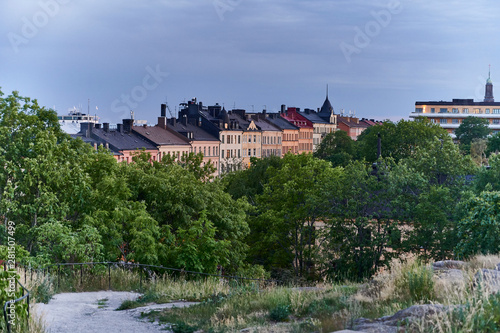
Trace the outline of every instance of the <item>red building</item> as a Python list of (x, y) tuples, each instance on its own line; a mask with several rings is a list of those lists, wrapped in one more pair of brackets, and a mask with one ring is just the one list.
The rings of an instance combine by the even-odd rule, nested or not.
[(313, 139), (314, 127), (312, 122), (300, 114), (300, 108), (290, 107), (285, 110), (285, 106), (282, 104), (281, 117), (291, 123), (295, 126), (299, 128), (298, 143), (298, 152), (299, 154), (304, 152), (309, 153), (313, 153)]

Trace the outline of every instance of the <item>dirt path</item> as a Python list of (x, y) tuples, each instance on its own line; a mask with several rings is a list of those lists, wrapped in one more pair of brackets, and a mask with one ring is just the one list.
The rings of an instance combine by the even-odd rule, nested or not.
[(38, 315), (43, 316), (48, 333), (60, 333), (101, 332), (110, 333), (133, 332), (167, 332), (157, 323), (152, 323), (144, 319), (139, 318), (141, 312), (147, 312), (154, 309), (189, 306), (196, 303), (180, 302), (148, 306), (129, 310), (119, 311), (115, 311), (121, 304), (125, 300), (135, 300), (140, 294), (128, 292), (98, 291), (100, 292), (72, 293), (64, 293), (55, 295), (48, 304), (37, 303), (33, 311)]

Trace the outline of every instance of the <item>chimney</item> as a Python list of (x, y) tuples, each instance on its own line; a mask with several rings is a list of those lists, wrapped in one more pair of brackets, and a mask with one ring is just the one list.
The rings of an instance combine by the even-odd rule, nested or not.
[(166, 117), (162, 116), (160, 117), (158, 117), (157, 126), (161, 128), (166, 129)]
[(161, 117), (166, 117), (166, 104), (161, 104)]
[(86, 138), (90, 138), (91, 136), (92, 131), (94, 124), (95, 123), (84, 122), (86, 123), (80, 123), (80, 131)]
[(123, 124), (117, 124), (117, 132), (123, 133)]
[(103, 128), (104, 132), (109, 132), (109, 123), (103, 123), (102, 126), (103, 124)]
[(132, 132), (132, 128), (134, 123), (134, 119), (123, 119), (123, 132), (127, 133), (131, 133)]
[(284, 114), (286, 110), (286, 106), (287, 105), (283, 104), (281, 105), (281, 109), (280, 113), (283, 114)]
[(181, 123), (185, 126), (187, 126), (188, 122), (188, 119), (186, 115), (185, 114), (181, 120)]
[(101, 124), (95, 124), (95, 128), (97, 129), (101, 129)]

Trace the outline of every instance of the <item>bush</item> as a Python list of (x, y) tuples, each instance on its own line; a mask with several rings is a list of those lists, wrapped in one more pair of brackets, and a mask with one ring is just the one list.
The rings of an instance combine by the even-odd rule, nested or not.
[(401, 299), (413, 302), (427, 302), (435, 299), (433, 272), (431, 268), (424, 265), (418, 260), (407, 264), (402, 267), (401, 275), (395, 280), (397, 293)]
[(290, 309), (290, 305), (279, 305), (271, 310), (269, 314), (269, 319), (273, 321), (279, 322), (288, 321), (290, 313), (291, 313)]

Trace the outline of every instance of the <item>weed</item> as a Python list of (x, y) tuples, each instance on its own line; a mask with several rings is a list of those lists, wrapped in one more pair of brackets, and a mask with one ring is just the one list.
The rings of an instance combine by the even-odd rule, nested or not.
[(279, 305), (271, 310), (269, 313), (269, 319), (273, 321), (278, 322), (288, 321), (291, 313), (290, 309), (290, 305)]

